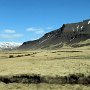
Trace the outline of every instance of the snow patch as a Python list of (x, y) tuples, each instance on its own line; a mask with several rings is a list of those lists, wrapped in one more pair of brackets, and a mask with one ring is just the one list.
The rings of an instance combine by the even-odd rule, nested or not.
[(22, 45), (22, 43), (10, 42), (0, 42), (0, 48), (3, 49), (8, 49), (8, 48), (12, 49), (16, 47), (20, 47), (18, 46)]
[(75, 31), (73, 27), (72, 26), (72, 30)]
[(90, 24), (90, 21), (88, 21), (88, 24)]
[(50, 37), (48, 34), (48, 39)]
[(83, 28), (83, 26), (81, 26), (81, 31)]
[(79, 28), (79, 24), (77, 27), (77, 32)]

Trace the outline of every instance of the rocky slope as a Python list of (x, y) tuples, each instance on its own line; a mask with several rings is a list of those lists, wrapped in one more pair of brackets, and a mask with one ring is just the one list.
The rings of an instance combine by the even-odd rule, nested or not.
[[(67, 24), (63, 24), (61, 28), (58, 29), (45, 34), (44, 36), (37, 40), (24, 42), (19, 48), (22, 49), (46, 49), (48, 48), (53, 49), (62, 47), (64, 44), (68, 45), (72, 47), (78, 47), (78, 42), (79, 43), (84, 41), (88, 39), (90, 39), (90, 19), (86, 20), (81, 21), (83, 22), (73, 23)], [(87, 45), (90, 45), (90, 41), (89, 43)], [(81, 45), (82, 46), (87, 44), (85, 44)], [(80, 48), (80, 44), (79, 46)]]

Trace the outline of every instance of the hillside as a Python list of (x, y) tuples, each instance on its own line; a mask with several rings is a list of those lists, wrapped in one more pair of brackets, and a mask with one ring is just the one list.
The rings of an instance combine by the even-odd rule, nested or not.
[(63, 24), (61, 28), (58, 29), (45, 34), (44, 36), (37, 40), (24, 42), (19, 48), (22, 49), (48, 49), (46, 48), (51, 49), (56, 49), (62, 47), (64, 46), (62, 45), (66, 45), (65, 44), (70, 46), (72, 47), (76, 47), (80, 46), (79, 47), (81, 46), (90, 45), (90, 42), (87, 43), (89, 44), (84, 44), (80, 45), (80, 43), (78, 46), (78, 43), (82, 42), (88, 39), (90, 39), (90, 21), (89, 19), (87, 20), (83, 20), (82, 22), (74, 23), (67, 24)]

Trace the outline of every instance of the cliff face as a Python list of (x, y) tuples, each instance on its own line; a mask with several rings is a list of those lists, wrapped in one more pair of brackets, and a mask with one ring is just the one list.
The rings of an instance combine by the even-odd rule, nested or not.
[(63, 24), (61, 28), (58, 29), (45, 34), (44, 36), (37, 40), (25, 42), (18, 48), (23, 49), (43, 49), (50, 48), (54, 49), (52, 48), (57, 48), (61, 47), (65, 44), (69, 45), (73, 47), (74, 45), (75, 44), (81, 42), (79, 41), (84, 41), (88, 39), (90, 39), (90, 20), (84, 20), (84, 21), (76, 23), (67, 24)]

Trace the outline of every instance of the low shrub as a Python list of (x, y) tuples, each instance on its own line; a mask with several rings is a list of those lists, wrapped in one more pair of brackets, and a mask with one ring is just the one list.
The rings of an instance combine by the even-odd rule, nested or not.
[(14, 55), (9, 55), (9, 58), (14, 58)]
[(30, 54), (25, 54), (25, 56), (30, 56)]
[(15, 57), (22, 57), (24, 55), (18, 55)]

